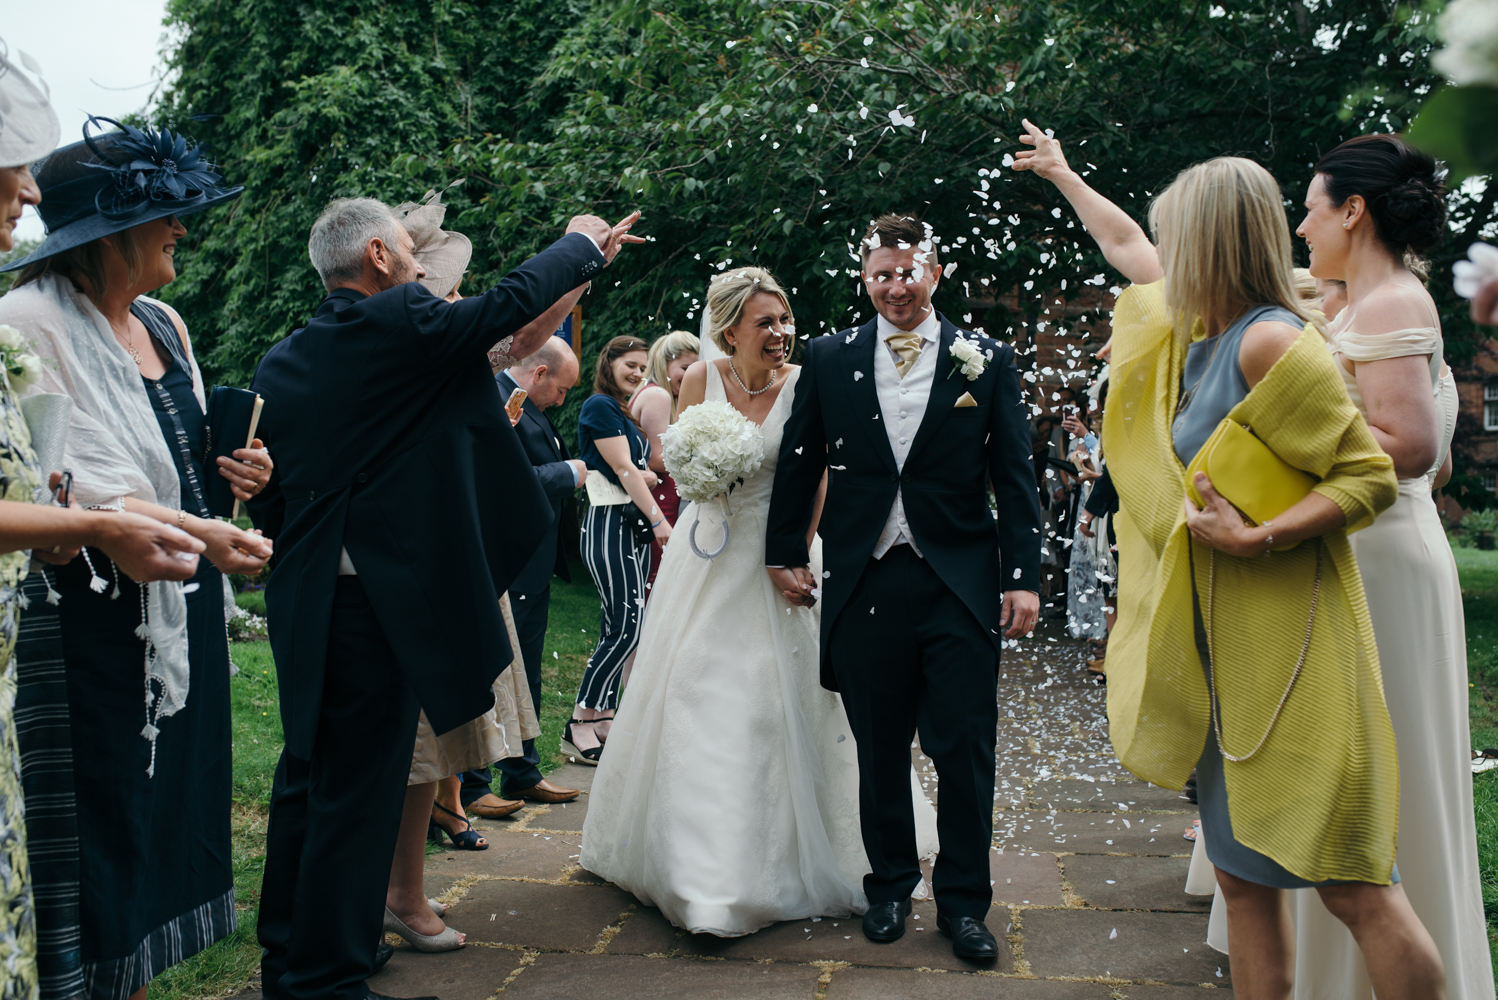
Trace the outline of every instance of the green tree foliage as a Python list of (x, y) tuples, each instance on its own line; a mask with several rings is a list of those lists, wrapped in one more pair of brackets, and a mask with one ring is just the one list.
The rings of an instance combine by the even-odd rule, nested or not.
[[(1346, 137), (1404, 127), (1436, 80), (1427, 67), (1437, 0), (1415, 7), (1369, 2), (1070, 0), (1021, 5), (837, 0), (578, 0), (572, 5), (443, 1), (327, 5), (173, 0), (172, 17), (185, 33), (169, 103), (172, 113), (223, 112), (225, 120), (207, 130), (232, 178), (250, 188), (238, 207), (213, 217), (170, 296), (189, 318), (216, 374), (242, 381), (266, 348), (314, 307), (320, 293), (303, 251), (306, 229), (327, 197), (361, 193), (399, 201), (451, 180), (467, 178), (448, 221), (476, 239), (468, 288), (483, 287), (556, 236), (569, 215), (586, 210), (616, 218), (640, 207), (649, 244), (629, 248), (584, 300), (586, 341), (696, 326), (707, 281), (716, 270), (751, 261), (772, 268), (791, 288), (801, 334), (828, 332), (868, 316), (850, 249), (870, 217), (889, 208), (920, 211), (942, 239), (943, 263), (958, 265), (936, 297), (939, 309), (1026, 346), (1042, 324), (1070, 322), (1116, 280), (1050, 185), (1006, 169), (1024, 116), (1055, 130), (1090, 181), (1142, 220), (1149, 201), (1184, 165), (1227, 152), (1260, 160), (1280, 179), (1293, 226), (1315, 160)], [(1479, 191), (1455, 197), (1459, 247), (1491, 223), (1493, 198)], [(1441, 294), (1452, 351), (1469, 350), (1471, 325), (1458, 304)], [(1448, 287), (1447, 252), (1437, 262), (1437, 292)]]
[[(189, 234), (180, 278), (163, 292), (188, 322), (210, 376), (243, 385), (266, 350), (314, 310), (324, 293), (305, 253), (308, 229), (325, 202), (339, 196), (374, 196), (397, 204), (451, 180), (435, 162), (450, 143), (488, 134), (519, 139), (541, 133), (542, 118), (514, 112), (573, 13), (569, 4), (536, 0), (438, 0), (326, 4), (280, 0), (170, 0), (168, 22), (183, 38), (170, 57), (177, 76), (159, 111), (211, 147), (229, 181), (247, 188), (234, 206), (188, 218)], [(188, 120), (189, 115), (206, 113), (223, 116), (206, 124)], [(477, 238), (476, 265), (483, 266), (487, 242)], [(447, 200), (465, 203), (461, 192)]]

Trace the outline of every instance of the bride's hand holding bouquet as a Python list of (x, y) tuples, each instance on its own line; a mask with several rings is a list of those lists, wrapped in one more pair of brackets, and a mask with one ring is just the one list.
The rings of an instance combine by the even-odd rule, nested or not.
[[(704, 401), (688, 408), (662, 435), (663, 461), (676, 483), (679, 496), (698, 505), (721, 499), (726, 515), (732, 513), (728, 498), (734, 488), (758, 471), (765, 458), (766, 447), (761, 429), (726, 401)], [(724, 520), (722, 545), (710, 554), (699, 547), (695, 535), (698, 522), (695, 518), (688, 537), (693, 553), (710, 560), (725, 551), (729, 540), (729, 527)]]

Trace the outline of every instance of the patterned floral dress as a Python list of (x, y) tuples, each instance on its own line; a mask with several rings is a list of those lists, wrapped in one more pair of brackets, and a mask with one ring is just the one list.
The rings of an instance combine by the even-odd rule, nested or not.
[[(17, 638), (22, 585), (31, 562), (28, 550), (0, 554), (0, 709), (0, 1000), (30, 1000), (37, 995), (36, 926), (26, 842), (25, 814), (21, 786), (21, 766), (14, 722), (16, 694), (16, 667), (13, 655)], [(0, 368), (0, 499), (31, 503), (42, 478), (25, 420), (7, 377)]]

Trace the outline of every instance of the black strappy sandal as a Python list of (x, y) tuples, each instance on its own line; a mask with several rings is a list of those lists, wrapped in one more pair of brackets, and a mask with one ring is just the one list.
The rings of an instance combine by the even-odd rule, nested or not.
[(440, 844), (444, 834), (451, 839), (454, 846), (463, 850), (478, 851), (487, 850), (488, 843), (474, 830), (471, 821), (434, 801), (433, 807), (465, 823), (465, 828), (457, 832), (448, 830), (433, 819), (429, 823), (429, 838)]
[(585, 751), (578, 749), (572, 739), (572, 725), (592, 724), (595, 720), (581, 720), (573, 718), (566, 725), (560, 746), (561, 752), (574, 758), (577, 762), (590, 766), (597, 766), (603, 751), (602, 743), (598, 746)]
[(1472, 751), (1471, 766), (1473, 774), (1481, 773), (1498, 767), (1498, 748), (1487, 748)]

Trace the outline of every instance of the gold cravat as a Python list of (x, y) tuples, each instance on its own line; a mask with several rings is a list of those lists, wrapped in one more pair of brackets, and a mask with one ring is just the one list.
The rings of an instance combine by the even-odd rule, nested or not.
[(898, 357), (896, 364), (897, 371), (902, 379), (920, 355), (923, 339), (918, 333), (906, 331), (897, 331), (885, 337), (886, 341)]

